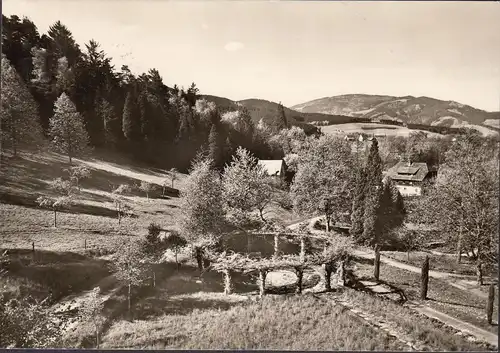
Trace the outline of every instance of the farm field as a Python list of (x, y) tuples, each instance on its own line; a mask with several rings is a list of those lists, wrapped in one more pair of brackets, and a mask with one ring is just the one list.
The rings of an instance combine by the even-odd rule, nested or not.
[(400, 126), (386, 124), (368, 123), (347, 123), (345, 124), (335, 124), (321, 127), (322, 131), (327, 134), (341, 134), (362, 133), (379, 135), (394, 136), (402, 136), (406, 137), (410, 135), (410, 133), (422, 131), (430, 136), (442, 136), (442, 135), (421, 130), (408, 129), (408, 128)]

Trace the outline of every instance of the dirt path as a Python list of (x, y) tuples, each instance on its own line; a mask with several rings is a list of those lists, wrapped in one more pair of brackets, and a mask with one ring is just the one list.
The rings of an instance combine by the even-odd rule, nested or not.
[(485, 342), (495, 347), (498, 347), (498, 336), (490, 332), (477, 327), (473, 325), (453, 317), (429, 307), (425, 305), (414, 302), (409, 302), (405, 304), (410, 308), (426, 316), (437, 320), (457, 330), (468, 334), (476, 338), (481, 341)]
[[(369, 325), (384, 332), (389, 336), (394, 338), (412, 350), (417, 351), (431, 350), (433, 349), (422, 342), (401, 331), (397, 323), (388, 321), (378, 316), (357, 309), (357, 304), (351, 301), (337, 298), (331, 298), (336, 304), (342, 306)], [(321, 300), (325, 301), (327, 300), (316, 295), (314, 296)]]
[[(470, 335), (493, 346), (498, 347), (498, 336), (492, 333), (477, 327), (473, 325), (438, 311), (424, 304), (419, 304), (411, 301), (407, 306), (426, 316), (440, 321), (445, 324), (459, 331)], [(487, 294), (477, 289), (475, 281), (464, 279), (465, 276), (452, 273), (436, 271), (430, 270), (429, 277), (446, 281), (450, 285), (482, 298), (486, 298)], [(417, 267), (391, 259), (381, 254), (380, 260), (387, 265), (415, 273), (421, 273), (421, 269)], [(353, 255), (366, 259), (374, 259), (374, 252), (370, 252), (362, 249), (355, 249)], [(323, 232), (313, 228), (315, 222), (322, 217), (314, 217), (309, 219), (309, 229), (311, 233), (316, 234), (323, 233)], [(305, 221), (291, 224), (289, 228), (293, 230)], [(378, 288), (381, 290), (387, 290), (384, 288)]]

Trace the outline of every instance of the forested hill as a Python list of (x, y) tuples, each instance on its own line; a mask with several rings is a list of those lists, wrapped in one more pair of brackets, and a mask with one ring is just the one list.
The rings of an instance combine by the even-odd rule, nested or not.
[[(259, 158), (280, 158), (284, 153), (269, 143), (269, 134), (291, 125), (308, 126), (286, 113), (294, 112), (280, 105), (269, 102), (275, 108), (265, 112), (266, 128), (255, 126), (255, 110), (248, 103), (238, 104), (223, 98), (203, 99), (194, 83), (187, 89), (166, 86), (159, 71), (153, 68), (139, 75), (133, 75), (126, 65), (118, 69), (113, 66), (110, 58), (99, 45), (98, 40), (90, 39), (82, 48), (77, 44), (69, 28), (59, 21), (53, 24), (46, 33), (40, 34), (32, 21), (17, 16), (3, 17), (2, 32), (2, 69), (17, 73), (8, 80), (2, 75), (3, 89), (12, 93), (11, 99), (23, 95), (32, 96), (18, 107), (24, 113), (36, 111), (35, 122), (41, 126), (46, 139), (53, 140), (50, 122), (55, 112), (54, 106), (71, 111), (76, 110), (83, 121), (83, 133), (87, 133), (90, 147), (117, 150), (161, 167), (175, 167), (184, 171), (199, 151), (209, 153), (219, 166), (227, 162), (235, 149), (240, 145), (251, 151)], [(18, 136), (2, 134), (4, 148), (34, 141), (24, 141)], [(9, 120), (3, 113), (2, 124), (15, 126), (19, 132), (27, 120)], [(16, 103), (5, 98), (1, 105), (12, 110)], [(311, 126), (307, 132), (314, 133), (317, 129)], [(214, 102), (222, 108), (216, 109)]]

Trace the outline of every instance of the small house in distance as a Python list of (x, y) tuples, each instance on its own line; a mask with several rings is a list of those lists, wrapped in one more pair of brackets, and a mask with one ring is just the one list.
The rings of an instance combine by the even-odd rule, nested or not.
[(258, 164), (262, 166), (265, 172), (270, 176), (276, 176), (282, 178), (285, 176), (286, 169), (285, 162), (281, 159), (279, 160), (260, 160), (259, 159)]
[(293, 176), (293, 172), (289, 171), (283, 159), (277, 160), (258, 160), (258, 164), (262, 166), (264, 170), (269, 176), (273, 176), (279, 178), (279, 179), (288, 183), (292, 180)]
[(435, 171), (428, 168), (427, 163), (417, 163), (409, 161), (402, 161), (397, 164), (386, 173), (393, 181), (400, 193), (403, 197), (420, 196), (422, 192), (422, 186), (424, 182), (435, 175)]

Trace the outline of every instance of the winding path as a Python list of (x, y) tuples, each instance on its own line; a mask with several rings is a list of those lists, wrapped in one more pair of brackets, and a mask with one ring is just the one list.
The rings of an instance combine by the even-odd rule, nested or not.
[[(420, 313), (428, 317), (440, 321), (446, 325), (454, 328), (459, 331), (473, 336), (481, 341), (486, 342), (494, 347), (498, 347), (498, 336), (490, 332), (458, 319), (436, 310), (424, 304), (415, 302), (408, 302), (407, 306)], [(470, 276), (465, 276), (453, 273), (436, 271), (431, 270), (428, 275), (433, 278), (442, 280), (454, 287), (468, 292), (482, 298), (487, 298), (487, 294), (474, 287), (476, 282), (463, 279), (465, 277), (472, 277)], [(380, 261), (390, 266), (394, 267), (415, 273), (421, 273), (421, 269), (417, 267), (389, 258), (381, 254)], [(374, 252), (357, 248), (353, 252), (354, 256), (366, 259), (374, 259)], [(314, 228), (314, 223), (323, 217), (319, 217), (314, 217), (309, 219), (308, 224), (309, 231), (314, 234), (325, 233)], [(301, 221), (288, 225), (288, 228), (293, 230), (297, 228), (306, 221)]]

